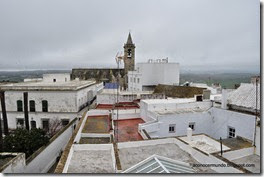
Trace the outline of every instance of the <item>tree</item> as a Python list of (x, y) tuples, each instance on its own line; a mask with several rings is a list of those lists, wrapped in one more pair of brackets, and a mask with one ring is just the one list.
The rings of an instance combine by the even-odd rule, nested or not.
[(48, 133), (50, 137), (54, 136), (62, 127), (62, 124), (60, 120), (58, 119), (55, 119), (51, 120), (51, 121), (49, 125), (49, 129)]
[(45, 145), (49, 142), (49, 138), (44, 130), (40, 129), (36, 129), (28, 130), (20, 128), (18, 128), (12, 133), (5, 137), (3, 141), (3, 151), (6, 152), (23, 152), (25, 153), (27, 158), (37, 150), (44, 145)]

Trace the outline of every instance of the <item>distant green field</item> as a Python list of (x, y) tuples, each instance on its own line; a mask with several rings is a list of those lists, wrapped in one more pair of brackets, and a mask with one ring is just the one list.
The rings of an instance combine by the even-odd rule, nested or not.
[(34, 71), (0, 71), (0, 82), (21, 82), (26, 78), (42, 78), (43, 73), (44, 74), (55, 73), (69, 73), (72, 71), (70, 70), (38, 70)]
[(223, 88), (235, 88), (235, 84), (246, 83), (250, 83), (250, 80), (252, 76), (256, 76), (254, 74), (246, 73), (228, 73), (210, 74), (196, 74), (188, 73), (184, 73), (180, 75), (180, 83), (182, 84), (187, 81), (191, 82), (200, 83), (205, 83), (209, 85), (209, 86), (213, 83), (220, 83)]
[[(223, 86), (221, 87), (230, 88), (234, 88), (235, 84), (245, 83), (249, 83), (251, 77), (255, 75), (254, 74), (248, 73), (221, 73), (215, 74), (201, 73), (197, 74), (191, 73), (182, 73), (180, 76), (180, 83), (182, 84), (187, 81), (191, 82), (200, 83), (205, 83), (209, 85), (213, 83), (219, 83)], [(11, 71), (13, 72), (0, 71), (0, 82), (21, 82), (26, 78), (38, 78), (42, 77), (43, 74), (50, 73), (69, 73), (72, 71), (70, 70), (40, 70), (36, 71)]]

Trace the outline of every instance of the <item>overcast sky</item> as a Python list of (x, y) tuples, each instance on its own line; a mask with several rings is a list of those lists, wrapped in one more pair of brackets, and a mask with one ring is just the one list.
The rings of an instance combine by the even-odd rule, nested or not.
[(179, 62), (182, 68), (202, 68), (258, 70), (260, 61), (260, 51), (259, 0), (132, 0), (42, 0), (0, 0), (0, 70), (13, 69), (70, 69), (74, 67), (115, 66), (115, 56), (118, 51), (123, 51), (123, 45), (126, 41), (130, 29), (133, 41), (136, 45), (136, 62), (143, 62), (151, 59), (168, 57), (170, 62)]

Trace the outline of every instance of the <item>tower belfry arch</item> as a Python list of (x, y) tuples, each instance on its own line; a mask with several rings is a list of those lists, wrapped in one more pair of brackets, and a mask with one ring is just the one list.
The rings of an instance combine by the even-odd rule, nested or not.
[(124, 67), (125, 79), (126, 87), (127, 87), (128, 80), (127, 73), (128, 75), (128, 71), (134, 71), (135, 67), (135, 49), (136, 47), (134, 43), (133, 42), (131, 35), (131, 33), (129, 32), (127, 40), (126, 44), (125, 42), (123, 49), (124, 47)]

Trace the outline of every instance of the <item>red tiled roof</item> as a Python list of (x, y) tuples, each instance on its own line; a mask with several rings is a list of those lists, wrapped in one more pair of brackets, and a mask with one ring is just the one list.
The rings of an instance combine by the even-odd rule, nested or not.
[[(115, 128), (118, 124), (118, 142), (135, 141), (144, 140), (138, 132), (138, 124), (143, 123), (145, 122), (140, 118), (135, 118), (137, 119), (132, 119), (122, 120), (114, 121), (115, 123)], [(114, 137), (117, 138), (117, 136)]]

